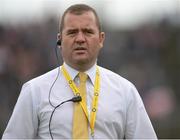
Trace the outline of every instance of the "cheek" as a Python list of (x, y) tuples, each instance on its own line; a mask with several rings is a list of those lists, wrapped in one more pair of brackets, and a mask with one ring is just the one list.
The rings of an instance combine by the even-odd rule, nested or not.
[(89, 52), (90, 57), (95, 58), (93, 57), (97, 57), (99, 53), (99, 47), (98, 46), (94, 46), (93, 48), (92, 46)]
[(92, 48), (91, 46), (91, 51), (95, 53), (99, 51), (101, 47), (100, 48), (100, 44), (99, 42), (98, 44), (99, 40), (93, 40), (95, 41), (91, 44)]
[(99, 39), (98, 39), (95, 37), (96, 38), (92, 38), (88, 40), (87, 38), (88, 46), (89, 46), (94, 49), (96, 50), (98, 48), (99, 44)]
[(62, 43), (61, 48), (62, 46), (62, 52), (65, 53), (69, 53), (70, 52), (72, 47), (71, 46), (70, 41), (66, 40), (65, 39)]
[(62, 56), (65, 58), (70, 56), (71, 54), (69, 53), (71, 53), (69, 48), (66, 46), (67, 47), (62, 46), (61, 53), (62, 51)]

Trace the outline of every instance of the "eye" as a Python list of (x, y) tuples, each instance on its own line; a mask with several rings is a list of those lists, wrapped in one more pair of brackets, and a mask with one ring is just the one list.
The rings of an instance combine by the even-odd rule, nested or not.
[(91, 29), (85, 29), (83, 32), (85, 33), (83, 34), (90, 35), (94, 34), (94, 31)]
[(67, 35), (72, 36), (77, 35), (75, 34), (79, 31), (75, 30), (68, 30), (66, 34)]

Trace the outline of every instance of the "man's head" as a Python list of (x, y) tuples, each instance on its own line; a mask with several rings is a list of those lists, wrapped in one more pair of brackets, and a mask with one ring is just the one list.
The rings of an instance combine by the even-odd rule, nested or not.
[(97, 15), (94, 9), (86, 5), (82, 4), (77, 4), (79, 5), (74, 5), (68, 8), (63, 15), (60, 27), (60, 34), (58, 34), (58, 38), (62, 43), (60, 49), (61, 47), (62, 56), (65, 62), (72, 67), (80, 71), (84, 71), (90, 68), (95, 63), (100, 50), (103, 46), (103, 44), (105, 36), (104, 32), (101, 32), (101, 30), (99, 20)]
[(99, 31), (101, 31), (101, 26), (100, 21), (96, 12), (93, 8), (87, 5), (83, 4), (75, 4), (77, 5), (73, 5), (66, 9), (62, 16), (60, 23), (59, 30), (59, 31), (61, 34), (64, 26), (64, 19), (67, 13), (71, 13), (76, 15), (80, 15), (84, 13), (85, 12), (89, 11), (93, 12), (94, 16), (95, 14), (96, 19), (96, 23), (98, 27)]

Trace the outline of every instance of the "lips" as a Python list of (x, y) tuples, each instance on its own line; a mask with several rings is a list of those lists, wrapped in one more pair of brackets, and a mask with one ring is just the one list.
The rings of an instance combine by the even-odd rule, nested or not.
[(83, 46), (77, 46), (74, 48), (74, 52), (79, 55), (85, 54), (87, 52), (87, 48)]
[(84, 47), (78, 47), (73, 50), (79, 51), (77, 50), (88, 50)]

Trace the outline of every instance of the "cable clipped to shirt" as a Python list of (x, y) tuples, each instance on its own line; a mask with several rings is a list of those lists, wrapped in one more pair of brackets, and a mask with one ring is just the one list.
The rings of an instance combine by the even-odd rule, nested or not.
[(56, 109), (62, 105), (63, 104), (69, 102), (80, 102), (82, 100), (81, 96), (77, 96), (73, 97), (73, 98), (62, 102), (56, 106), (55, 105), (54, 109), (51, 114), (49, 122), (49, 132), (52, 140), (53, 140), (53, 136), (51, 130), (51, 123), (53, 115)]
[(55, 53), (58, 66), (58, 71), (54, 81), (53, 82), (49, 90), (49, 94), (48, 98), (49, 102), (50, 105), (55, 108), (56, 106), (52, 104), (51, 99), (51, 93), (54, 86), (56, 82), (57, 81), (60, 74), (60, 60), (58, 54), (58, 49), (60, 45), (61, 47), (61, 40), (57, 40), (56, 44), (54, 49)]

